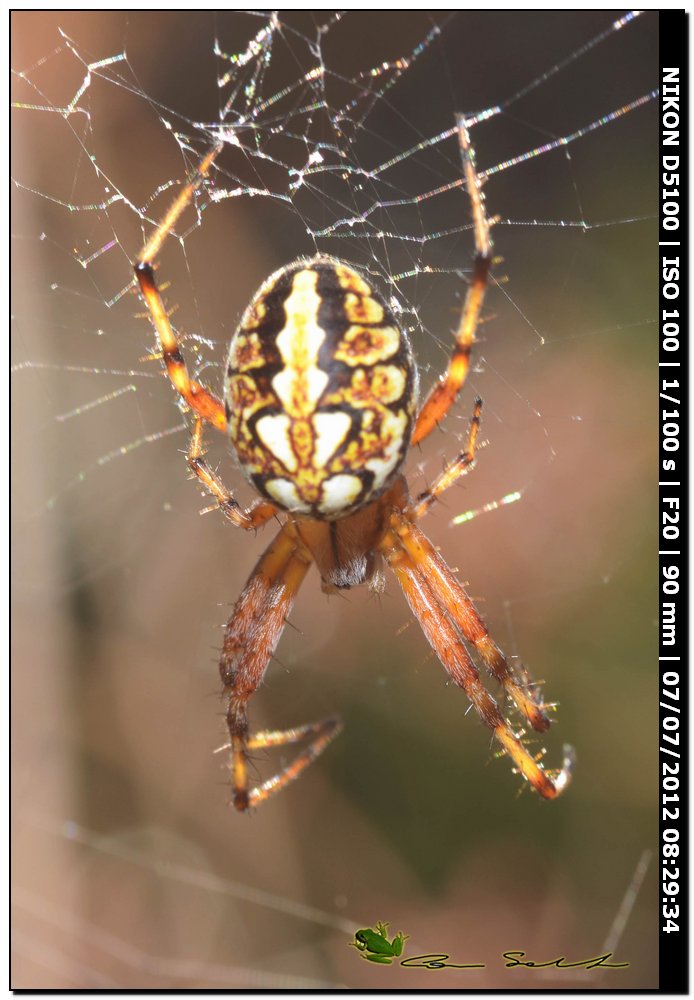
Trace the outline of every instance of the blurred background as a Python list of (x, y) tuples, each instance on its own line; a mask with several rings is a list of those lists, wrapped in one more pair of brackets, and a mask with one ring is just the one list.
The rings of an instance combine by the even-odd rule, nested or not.
[[(185, 417), (151, 353), (155, 339), (131, 284), (130, 263), (203, 149), (226, 101), (239, 138), (220, 157), (215, 203), (204, 192), (161, 254), (159, 272), (192, 366), (218, 392), (228, 339), (256, 288), (273, 269), (317, 248), (369, 269), (384, 292), (395, 297), (413, 337), (425, 389), (444, 367), (474, 251), (466, 195), (451, 184), (461, 173), (455, 137), (419, 145), (451, 128), (456, 111), (505, 110), (472, 130), (481, 171), (598, 121), (657, 87), (658, 20), (650, 13), (610, 33), (618, 13), (284, 14), (261, 35), (266, 19), (238, 14), (17, 12), (12, 15), (13, 117), (13, 681), (13, 987), (44, 988), (633, 988), (657, 986), (657, 873), (642, 869), (657, 833), (656, 421), (657, 125), (653, 101), (554, 151), (490, 173), (485, 192), (498, 256), (470, 380), (444, 428), (409, 459), (411, 491), (422, 490), (459, 448), (477, 392), (485, 404), (477, 466), (433, 511), (425, 528), (464, 581), (503, 650), (522, 659), (559, 707), (546, 740), (548, 767), (560, 766), (563, 741), (577, 747), (576, 780), (564, 798), (548, 804), (524, 790), (436, 661), (391, 577), (380, 600), (363, 589), (328, 599), (311, 573), (251, 711), (252, 726), (282, 728), (340, 712), (346, 730), (298, 783), (249, 817), (232, 812), (220, 745), (225, 740), (217, 670), (220, 629), (267, 539), (235, 531), (216, 513), (198, 516), (206, 502), (187, 475)], [(347, 946), (355, 930), (382, 921), (409, 935), (405, 955), (439, 952), (485, 969), (431, 971), (372, 965)], [(592, 973), (505, 969), (501, 952), (520, 948), (536, 961), (597, 957), (618, 939), (615, 958), (629, 968)], [(243, 501), (251, 499), (221, 439), (209, 432), (210, 455)], [(521, 500), (453, 527), (450, 519), (515, 492)], [(276, 757), (257, 760), (261, 777), (274, 773)], [(331, 169), (302, 178), (301, 170), (322, 163)]]

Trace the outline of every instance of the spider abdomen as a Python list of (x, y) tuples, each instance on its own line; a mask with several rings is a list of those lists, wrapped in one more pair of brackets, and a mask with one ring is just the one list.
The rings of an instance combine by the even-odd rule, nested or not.
[(259, 492), (285, 510), (330, 520), (344, 517), (376, 499), (391, 483), (403, 461), (410, 440), (416, 398), (416, 374), (409, 341), (381, 296), (354, 269), (332, 258), (322, 257), (295, 262), (272, 275), (255, 295), (231, 341), (225, 385), (225, 403), (229, 433), (245, 475)]

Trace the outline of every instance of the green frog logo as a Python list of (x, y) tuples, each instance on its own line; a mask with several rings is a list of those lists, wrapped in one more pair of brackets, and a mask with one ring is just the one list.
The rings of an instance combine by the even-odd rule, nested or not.
[(364, 959), (377, 964), (392, 964), (393, 958), (402, 956), (405, 941), (409, 936), (400, 932), (395, 935), (391, 941), (388, 940), (388, 923), (377, 922), (375, 929), (369, 928), (360, 929), (355, 932), (354, 939), (350, 944), (361, 952)]

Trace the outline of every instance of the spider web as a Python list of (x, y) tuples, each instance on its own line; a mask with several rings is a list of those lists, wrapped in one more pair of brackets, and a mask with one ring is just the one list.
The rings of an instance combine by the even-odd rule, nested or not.
[[(653, 362), (657, 19), (648, 14), (250, 14), (14, 15), (14, 374), (17, 639), (18, 699), (27, 705), (37, 663), (47, 664), (31, 725), (17, 709), (18, 830), (36, 852), (59, 855), (47, 889), (29, 847), (18, 865), (17, 968), (25, 984), (313, 987), (370, 982), (345, 944), (352, 928), (388, 918), (426, 948), (456, 947), (447, 925), (464, 921), (475, 960), (490, 960), (481, 984), (506, 984), (496, 956), (518, 938), (512, 918), (490, 937), (469, 934), (473, 911), (502, 905), (520, 920), (532, 866), (546, 869), (534, 933), (522, 941), (558, 955), (572, 939), (595, 949), (588, 857), (611, 783), (619, 784), (625, 859), (601, 918), (606, 932), (651, 829), (637, 781), (623, 758), (599, 767), (620, 741), (610, 714), (596, 711), (595, 698), (609, 705), (629, 679), (636, 704), (646, 703), (650, 628), (632, 635), (633, 609), (649, 606), (644, 535), (653, 503), (645, 469), (655, 441), (639, 414)], [(186, 420), (161, 372), (155, 338), (134, 289), (130, 263), (203, 153), (219, 139), (225, 146), (210, 177), (159, 256), (159, 276), (191, 369), (218, 392), (228, 339), (252, 294), (267, 274), (301, 254), (330, 253), (369, 272), (412, 337), (426, 389), (444, 367), (474, 250), (455, 127), (456, 111), (468, 119), (498, 254), (468, 387), (440, 433), (409, 461), (410, 488), (422, 489), (459, 445), (475, 392), (486, 400), (478, 472), (456, 488), (428, 529), (464, 575), (505, 649), (522, 656), (560, 703), (561, 736), (576, 742), (593, 784), (565, 808), (583, 808), (586, 851), (576, 862), (582, 889), (562, 869), (582, 837), (514, 793), (485, 763), (485, 735), (460, 720), (466, 706), (447, 689), (412, 627), (402, 639), (403, 606), (388, 593), (378, 613), (362, 595), (316, 608), (316, 589), (303, 596), (254, 711), (254, 719), (293, 724), (341, 710), (348, 732), (326, 766), (270, 810), (241, 825), (225, 812), (225, 786), (214, 787), (215, 653), (219, 628), (262, 543), (230, 534), (213, 516), (196, 520), (196, 489), (185, 481)], [(635, 923), (633, 955), (645, 955), (630, 985), (649, 985), (652, 925), (646, 912)], [(489, 874), (503, 865), (518, 850), (522, 869), (482, 894), (463, 853)], [(480, 814), (463, 838), (457, 799), (461, 787)], [(208, 441), (226, 482), (240, 486), (220, 441)], [(402, 907), (401, 886), (416, 886), (426, 919)], [(317, 839), (330, 800), (345, 828)], [(134, 904), (142, 910), (142, 938), (133, 933), (126, 916)], [(646, 746), (636, 746), (637, 772), (652, 765)], [(44, 771), (51, 777), (45, 803), (35, 797)], [(400, 969), (398, 986), (421, 985)]]

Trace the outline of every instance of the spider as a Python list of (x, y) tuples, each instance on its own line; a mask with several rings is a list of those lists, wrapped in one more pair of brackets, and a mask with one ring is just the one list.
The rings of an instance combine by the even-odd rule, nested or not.
[[(516, 771), (545, 799), (554, 799), (569, 785), (574, 753), (567, 745), (561, 770), (545, 770), (541, 753), (533, 756), (482, 682), (472, 657), (485, 667), (530, 726), (540, 734), (550, 727), (547, 709), (524, 666), (508, 660), (493, 640), (467, 593), (418, 525), (435, 502), (473, 464), (482, 403), (476, 400), (464, 450), (443, 471), (428, 490), (412, 499), (401, 470), (409, 448), (423, 441), (448, 413), (465, 381), (492, 260), (490, 228), (467, 126), (461, 115), (457, 119), (464, 182), (471, 202), (476, 256), (448, 367), (421, 406), (417, 408), (417, 371), (407, 333), (400, 329), (388, 305), (362, 274), (337, 259), (323, 255), (299, 259), (273, 274), (258, 290), (230, 342), (223, 402), (190, 375), (154, 277), (153, 261), (180, 216), (206, 179), (224, 143), (220, 140), (202, 159), (137, 259), (134, 270), (159, 340), (165, 369), (172, 384), (193, 413), (193, 430), (187, 456), (188, 466), (232, 525), (255, 530), (276, 516), (281, 526), (255, 567), (226, 624), (220, 666), (226, 704), (233, 804), (241, 812), (259, 804), (300, 775), (342, 729), (337, 716), (283, 731), (250, 732), (246, 706), (262, 680), (300, 586), (314, 562), (328, 593), (365, 583), (378, 590), (384, 561), (393, 571), (429, 643), (455, 684), (462, 688)], [(260, 497), (244, 510), (204, 459), (203, 428), (205, 421), (230, 437), (243, 472)], [(252, 750), (296, 743), (304, 739), (309, 742), (293, 761), (257, 787), (249, 788), (249, 755)]]

